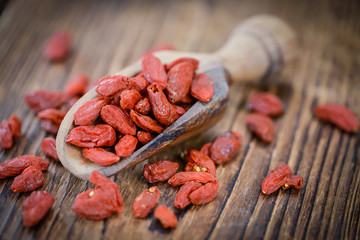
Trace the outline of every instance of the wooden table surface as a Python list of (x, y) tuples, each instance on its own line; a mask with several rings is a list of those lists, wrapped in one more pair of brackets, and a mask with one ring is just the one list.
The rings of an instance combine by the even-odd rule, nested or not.
[[(181, 50), (199, 52), (213, 52), (224, 43), (234, 27), (246, 18), (259, 13), (273, 14), (286, 20), (298, 33), (302, 50), (297, 62), (289, 67), (281, 74), (257, 82), (232, 84), (229, 107), (223, 119), (210, 129), (144, 162), (113, 177), (119, 186), (124, 200), (125, 211), (120, 215), (115, 215), (103, 221), (92, 221), (78, 218), (70, 209), (77, 194), (92, 187), (91, 183), (75, 178), (61, 164), (49, 159), (51, 165), (45, 175), (45, 184), (39, 189), (51, 192), (56, 200), (51, 210), (38, 226), (28, 229), (22, 227), (21, 206), (28, 193), (13, 193), (10, 188), (13, 178), (0, 180), (0, 239), (240, 239), (293, 239), (355, 239), (360, 237), (360, 133), (348, 134), (329, 124), (324, 124), (314, 117), (311, 111), (318, 103), (333, 102), (346, 104), (360, 117), (360, 6), (359, 1), (259, 1), (146, 1), (24, 0), (12, 0), (7, 2), (0, 17), (0, 119), (8, 118), (12, 114), (18, 114), (23, 121), (22, 136), (9, 151), (0, 150), (0, 162), (25, 154), (33, 154), (44, 157), (40, 147), (42, 139), (48, 135), (41, 129), (39, 121), (35, 115), (24, 103), (24, 93), (36, 89), (61, 90), (68, 80), (77, 73), (86, 73), (94, 81), (107, 74), (114, 73), (135, 60), (147, 49), (158, 43), (165, 42), (171, 43)], [(133, 218), (131, 210), (133, 199), (142, 191), (150, 186), (142, 176), (142, 168), (145, 163), (166, 159), (181, 162), (180, 153), (186, 148), (199, 148), (218, 134), (232, 129), (244, 134), (240, 153), (229, 163), (217, 167), (217, 177), (220, 183), (218, 195), (211, 203), (201, 206), (192, 206), (180, 211), (173, 208), (173, 200), (177, 190), (165, 183), (156, 184), (162, 193), (160, 202), (174, 210), (179, 220), (178, 228), (164, 231), (152, 214), (145, 220)], [(269, 91), (278, 95), (286, 104), (286, 113), (275, 120), (276, 138), (269, 144), (264, 144), (251, 134), (244, 121), (246, 113), (245, 102), (249, 93), (259, 90)], [(304, 177), (304, 186), (299, 190), (286, 190), (267, 196), (260, 193), (261, 183), (268, 172), (283, 162), (288, 163), (296, 174)], [(67, 29), (73, 33), (73, 52), (66, 62), (52, 65), (41, 57), (43, 42), (58, 29)]]

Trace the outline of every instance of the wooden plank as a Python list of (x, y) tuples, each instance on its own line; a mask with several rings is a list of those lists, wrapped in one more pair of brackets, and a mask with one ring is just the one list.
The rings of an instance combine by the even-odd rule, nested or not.
[[(50, 168), (45, 174), (45, 185), (40, 189), (52, 192), (56, 199), (53, 208), (38, 226), (28, 229), (22, 228), (21, 205), (28, 193), (13, 193), (10, 189), (12, 179), (0, 180), (0, 239), (141, 239), (216, 239), (220, 238), (273, 239), (325, 239), (356, 239), (360, 233), (360, 134), (347, 134), (329, 124), (324, 124), (312, 116), (311, 109), (319, 103), (332, 101), (347, 104), (360, 116), (360, 84), (359, 80), (360, 52), (360, 28), (358, 18), (359, 3), (355, 1), (324, 1), (250, 1), (246, 2), (230, 1), (53, 1), (38, 0), (30, 1), (19, 0), (9, 2), (0, 17), (0, 99), (2, 107), (0, 119), (5, 119), (15, 112), (23, 121), (23, 136), (11, 150), (0, 150), (0, 162), (25, 154), (34, 154), (44, 157), (40, 147), (41, 140), (47, 135), (41, 128), (38, 120), (24, 103), (23, 96), (28, 91), (38, 89), (61, 90), (68, 80), (78, 72), (86, 72), (94, 81), (104, 75), (114, 73), (138, 58), (140, 54), (156, 43), (168, 42), (183, 50), (192, 51), (213, 52), (225, 42), (232, 29), (242, 20), (257, 13), (271, 13), (284, 18), (295, 28), (301, 37), (302, 53), (296, 64), (288, 68), (283, 74), (252, 83), (239, 83), (231, 85), (230, 100), (225, 117), (217, 124), (203, 133), (113, 177), (119, 186), (124, 199), (125, 211), (120, 215), (111, 217), (103, 221), (91, 221), (78, 218), (70, 209), (77, 194), (92, 187), (90, 183), (76, 178), (59, 164), (51, 160)], [(199, 148), (218, 134), (232, 129), (243, 133), (243, 141), (240, 152), (231, 162), (217, 167), (217, 176), (220, 186), (218, 194), (214, 201), (203, 206), (190, 206), (183, 210), (177, 210), (172, 206), (177, 189), (165, 183), (156, 184), (162, 193), (159, 203), (169, 206), (179, 218), (179, 226), (173, 230), (163, 230), (152, 214), (146, 220), (134, 219), (131, 210), (132, 202), (139, 193), (150, 186), (142, 176), (143, 164), (163, 159), (177, 160), (183, 166), (180, 154), (185, 148)], [(272, 143), (264, 144), (251, 134), (244, 123), (246, 99), (249, 94), (261, 90), (269, 91), (278, 95), (286, 104), (286, 113), (275, 120), (277, 135)], [(266, 196), (260, 193), (260, 184), (264, 177), (281, 162), (287, 162), (296, 173), (304, 177), (304, 187), (299, 190), (289, 190)], [(64, 28), (70, 30), (74, 37), (74, 47), (70, 58), (63, 64), (51, 64), (42, 59), (41, 50), (44, 42), (55, 30)]]

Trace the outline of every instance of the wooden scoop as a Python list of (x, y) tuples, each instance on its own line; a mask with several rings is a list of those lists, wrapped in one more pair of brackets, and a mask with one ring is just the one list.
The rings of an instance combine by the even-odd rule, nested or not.
[[(294, 31), (285, 23), (276, 17), (265, 15), (259, 15), (246, 20), (235, 29), (229, 39), (219, 50), (212, 54), (171, 51), (164, 51), (155, 54), (164, 64), (181, 57), (191, 57), (200, 60), (198, 72), (206, 72), (214, 82), (214, 94), (210, 102), (206, 103), (198, 101), (183, 115), (154, 139), (136, 151), (129, 157), (122, 159), (117, 163), (110, 166), (101, 166), (84, 158), (81, 153), (81, 148), (65, 143), (68, 133), (75, 127), (73, 115), (82, 104), (98, 96), (94, 88), (82, 97), (68, 112), (61, 124), (56, 141), (58, 155), (63, 166), (76, 176), (83, 179), (88, 179), (93, 170), (99, 170), (103, 175), (109, 176), (139, 163), (170, 146), (198, 133), (209, 127), (219, 120), (224, 112), (227, 103), (229, 88), (223, 66), (229, 71), (232, 81), (250, 81), (266, 77), (280, 68), (287, 62), (296, 56), (298, 48)], [(137, 61), (116, 74), (128, 76), (134, 76), (141, 71), (141, 61)]]

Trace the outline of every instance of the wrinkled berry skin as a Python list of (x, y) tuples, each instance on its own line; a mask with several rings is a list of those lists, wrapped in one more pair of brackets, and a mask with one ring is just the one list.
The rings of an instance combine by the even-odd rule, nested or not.
[(250, 129), (259, 137), (260, 137), (263, 142), (267, 143), (271, 142), (275, 134), (275, 128), (272, 119), (265, 115), (256, 113), (252, 113), (254, 114), (248, 114), (245, 119), (246, 122)]
[(347, 132), (356, 132), (359, 128), (359, 122), (356, 116), (351, 110), (344, 106), (340, 104), (333, 104), (329, 103), (331, 104), (325, 104), (317, 106), (314, 110), (314, 114), (322, 120), (325, 121), (329, 122), (337, 126), (343, 130)]
[(136, 137), (129, 135), (125, 135), (125, 136), (121, 138), (117, 144), (115, 146), (115, 151), (117, 156), (120, 157), (127, 157), (131, 155), (135, 150), (138, 142), (138, 140)]
[(178, 173), (177, 173), (168, 180), (168, 183), (173, 186), (179, 186), (185, 184), (186, 182), (190, 182), (192, 181), (201, 183), (205, 184), (205, 183), (217, 181), (215, 177), (209, 173), (205, 172), (180, 172)]
[(8, 149), (12, 147), (13, 145), (13, 135), (11, 130), (9, 126), (8, 120), (4, 120), (0, 122), (0, 147), (2, 147), (4, 149)]
[(76, 198), (72, 207), (72, 210), (80, 217), (95, 220), (101, 220), (111, 216), (114, 213), (120, 214), (123, 210), (123, 199), (121, 195), (118, 187), (116, 183), (108, 179), (103, 175), (99, 172), (95, 170), (92, 173), (90, 177), (90, 182), (95, 185), (95, 188), (86, 191), (79, 194)]
[(74, 121), (75, 125), (83, 125), (81, 126), (89, 125), (93, 122), (99, 117), (101, 109), (107, 104), (108, 104), (108, 100), (102, 98), (102, 97), (98, 97), (88, 101), (81, 106), (79, 108), (74, 114)]
[(171, 125), (178, 117), (176, 111), (170, 102), (168, 101), (166, 96), (161, 89), (156, 83), (150, 85), (147, 89), (148, 95), (151, 105), (153, 113), (156, 119), (162, 124), (167, 125)]
[(128, 85), (128, 77), (120, 75), (109, 75), (100, 79), (98, 83), (96, 88), (96, 92), (101, 96), (105, 98), (108, 98), (116, 96), (115, 95), (123, 90), (127, 89)]
[(164, 228), (175, 228), (177, 225), (177, 219), (175, 215), (170, 209), (163, 205), (160, 205), (155, 209), (154, 214), (155, 218), (157, 218), (161, 223)]
[(166, 161), (159, 161), (151, 164), (147, 164), (144, 166), (143, 173), (144, 178), (150, 183), (165, 181), (167, 180), (175, 174), (179, 166), (180, 165), (176, 162)]
[(150, 102), (148, 98), (144, 98), (142, 99), (138, 102), (137, 103), (134, 108), (135, 111), (141, 114), (146, 115), (150, 113), (151, 109), (151, 107)]
[(254, 93), (249, 96), (247, 102), (247, 108), (252, 111), (266, 115), (273, 117), (281, 115), (283, 112), (283, 104), (281, 100), (275, 95), (270, 93), (264, 92), (257, 92), (259, 93)]
[(43, 139), (41, 146), (42, 150), (45, 155), (50, 157), (58, 161), (59, 161), (59, 158), (57, 154), (56, 147), (56, 140), (54, 138), (50, 137)]
[(238, 152), (240, 148), (241, 143), (241, 139), (242, 139), (240, 134), (233, 131), (219, 135), (216, 139), (215, 139), (211, 145), (210, 150), (210, 155), (209, 157), (215, 162), (213, 163), (219, 164), (229, 162)]
[(44, 90), (37, 90), (39, 91), (29, 92), (25, 94), (25, 101), (29, 108), (37, 112), (50, 108), (58, 108), (63, 105), (66, 101), (67, 99), (67, 95), (62, 92), (56, 92)]
[(57, 62), (62, 61), (66, 59), (69, 53), (71, 45), (71, 37), (69, 33), (67, 32), (58, 32), (49, 38), (45, 44), (43, 52), (43, 56), (48, 60), (53, 62)]
[(146, 218), (150, 212), (156, 205), (159, 200), (160, 196), (160, 191), (158, 190), (156, 186), (150, 188), (145, 190), (139, 195), (135, 198), (132, 209), (133, 215), (138, 218)]
[(218, 189), (218, 185), (219, 185), (217, 181), (213, 181), (215, 182), (210, 182), (199, 188), (195, 190), (189, 194), (189, 199), (192, 204), (197, 205), (205, 204), (213, 200), (216, 196)]
[(154, 132), (159, 133), (163, 132), (164, 128), (162, 127), (160, 123), (148, 116), (142, 115), (132, 110), (130, 112), (130, 116), (132, 120), (136, 123), (136, 125), (145, 130), (150, 132)]
[(137, 137), (140, 142), (145, 145), (146, 144), (152, 140), (153, 138), (154, 140), (154, 136), (151, 133), (143, 131), (138, 131), (137, 133)]
[(33, 166), (30, 166), (24, 170), (21, 174), (16, 177), (15, 178), (11, 187), (12, 191), (17, 192), (25, 192), (32, 191), (39, 187), (41, 187), (44, 183), (44, 179), (42, 171), (38, 168)]
[(121, 159), (113, 153), (111, 152), (109, 152), (104, 149), (96, 147), (93, 148), (83, 148), (82, 151), (82, 155), (87, 159), (93, 162), (103, 166), (108, 166), (113, 164), (119, 161)]
[(189, 199), (189, 194), (202, 186), (202, 184), (198, 182), (186, 182), (185, 184), (181, 186), (180, 190), (178, 192), (175, 197), (174, 204), (175, 207), (181, 209), (185, 208), (187, 206), (191, 203)]
[[(53, 108), (49, 108), (38, 112), (38, 117), (42, 122), (41, 126), (47, 131), (51, 133), (55, 133), (56, 134), (60, 126), (62, 121), (66, 114), (66, 112), (64, 111)], [(49, 125), (44, 125), (44, 121)]]
[(49, 166), (49, 162), (42, 158), (30, 155), (23, 155), (5, 162), (1, 163), (0, 164), (0, 179), (3, 179), (9, 177), (16, 176), (22, 173), (27, 167), (32, 166), (33, 166), (42, 170), (47, 170)]
[(114, 105), (107, 105), (103, 107), (102, 108), (100, 112), (101, 117), (104, 121), (121, 133), (127, 135), (136, 135), (136, 127), (133, 121), (129, 116), (126, 111), (119, 107)]
[(205, 154), (193, 149), (194, 150), (191, 150), (187, 151), (187, 163), (185, 167), (185, 171), (188, 172), (194, 171), (197, 172), (207, 172), (211, 174), (216, 177), (216, 168), (214, 162)]
[(66, 143), (72, 144), (79, 147), (92, 147), (109, 146), (113, 146), (116, 140), (116, 134), (113, 128), (106, 124), (100, 124), (98, 125), (82, 126), (74, 128), (68, 135), (66, 139)]
[(35, 225), (44, 218), (45, 215), (52, 206), (55, 201), (55, 200), (52, 194), (48, 192), (44, 191), (33, 191), (28, 198), (26, 198), (22, 205), (22, 213), (23, 223), (24, 227), (31, 227)]
[(160, 60), (158, 58), (151, 54), (145, 56), (142, 60), (142, 72), (144, 76), (144, 77), (150, 84), (154, 83), (158, 83), (159, 88), (164, 89), (166, 88), (167, 84), (167, 75), (165, 71), (164, 67)]
[(199, 62), (197, 59), (186, 57), (182, 57), (184, 58), (179, 58), (173, 61), (168, 64), (166, 64), (166, 70), (168, 73), (171, 69), (172, 68), (180, 63), (186, 62), (190, 64), (192, 67), (194, 73), (198, 68)]
[(168, 94), (168, 98), (170, 102), (175, 103), (180, 101), (189, 93), (192, 82), (193, 74), (194, 72), (193, 67), (190, 63), (186, 62), (183, 62), (178, 64), (171, 68), (168, 74), (168, 81), (166, 89)]
[(209, 102), (211, 99), (213, 95), (214, 91), (214, 83), (210, 77), (207, 74), (203, 73), (199, 73), (201, 74), (196, 74), (192, 82), (190, 92), (193, 97), (203, 102)]
[(128, 110), (129, 110), (133, 109), (135, 105), (141, 99), (141, 95), (138, 90), (133, 89), (131, 90), (125, 90), (121, 93), (121, 97), (120, 104), (121, 108)]

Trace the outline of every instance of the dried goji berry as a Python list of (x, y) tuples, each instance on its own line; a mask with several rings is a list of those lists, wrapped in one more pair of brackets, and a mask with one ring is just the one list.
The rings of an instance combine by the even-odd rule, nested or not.
[(116, 138), (116, 134), (113, 128), (106, 124), (100, 124), (95, 126), (92, 125), (88, 126), (82, 126), (74, 128), (69, 134), (66, 139), (66, 143), (70, 143), (79, 147), (88, 147), (113, 146), (115, 142)]
[(170, 209), (163, 205), (160, 205), (155, 209), (154, 214), (155, 218), (157, 218), (161, 223), (164, 228), (175, 228), (177, 225), (177, 219), (175, 215)]
[(120, 157), (127, 157), (131, 155), (134, 151), (136, 148), (138, 141), (139, 140), (135, 137), (130, 135), (125, 135), (125, 136), (121, 138), (117, 144), (115, 146), (115, 151), (117, 156)]
[(154, 136), (149, 132), (142, 131), (138, 131), (137, 133), (137, 137), (140, 142), (145, 145), (146, 144), (152, 140), (153, 138), (154, 140)]
[(42, 158), (30, 155), (23, 155), (25, 156), (20, 156), (2, 163), (0, 163), (0, 179), (7, 178), (7, 177), (16, 176), (22, 173), (27, 167), (32, 166), (33, 166), (42, 170), (47, 170), (49, 165), (49, 162)]
[(214, 91), (214, 83), (210, 77), (207, 74), (203, 73), (199, 73), (201, 74), (196, 74), (192, 82), (190, 92), (192, 96), (201, 101), (206, 102), (210, 101), (213, 95)]
[(145, 52), (141, 57), (143, 57), (147, 55), (151, 54), (158, 51), (169, 50), (176, 50), (176, 48), (170, 44), (166, 43), (161, 43), (159, 44), (154, 46)]
[(68, 97), (72, 97), (77, 95), (81, 96), (85, 94), (89, 83), (89, 79), (87, 75), (85, 74), (77, 74), (65, 87), (65, 92)]
[(28, 198), (26, 198), (22, 205), (22, 211), (23, 225), (26, 227), (31, 227), (37, 224), (45, 215), (52, 206), (55, 201), (55, 200), (52, 194), (48, 192), (44, 191), (33, 191)]
[(13, 145), (13, 135), (11, 130), (9, 126), (8, 120), (4, 120), (0, 122), (0, 147), (2, 147), (4, 149), (8, 149), (12, 147)]
[(196, 190), (195, 190), (189, 194), (189, 199), (191, 203), (196, 205), (205, 204), (213, 200), (216, 196), (218, 189), (218, 185), (219, 185), (217, 181), (213, 181), (215, 182), (210, 182), (201, 187)]
[(190, 104), (194, 102), (195, 102), (194, 98), (189, 94), (188, 94), (179, 101), (186, 104)]
[(103, 77), (99, 80), (96, 88), (96, 92), (101, 96), (106, 97), (113, 97), (114, 95), (127, 88), (128, 82), (128, 77), (120, 75), (111, 75)]
[(250, 110), (270, 116), (277, 116), (282, 114), (283, 112), (283, 104), (281, 100), (275, 95), (270, 93), (264, 92), (257, 92), (259, 93), (254, 93), (249, 96), (247, 103), (247, 108)]
[(286, 164), (280, 164), (277, 168), (270, 172), (263, 181), (262, 184), (262, 192), (267, 195), (272, 193), (278, 190), (279, 188), (284, 187), (285, 189), (291, 187), (289, 186), (293, 186), (297, 188), (297, 189), (301, 188), (303, 181), (302, 177), (298, 176), (293, 176), (290, 167)]
[(79, 194), (76, 198), (72, 207), (72, 210), (80, 217), (95, 220), (101, 220), (108, 217), (114, 213), (120, 214), (123, 210), (123, 200), (118, 187), (116, 183), (108, 179), (99, 172), (95, 170), (92, 173), (90, 177), (90, 182), (95, 185), (95, 188), (86, 191)]
[(113, 127), (118, 131), (123, 134), (128, 135), (136, 135), (136, 127), (134, 123), (131, 119), (126, 111), (119, 107), (114, 105), (109, 105), (102, 107), (102, 108), (100, 112), (101, 118), (107, 123)]
[(151, 54), (149, 54), (144, 57), (142, 61), (142, 71), (145, 78), (150, 84), (153, 83), (157, 83), (159, 87), (159, 88), (164, 89), (166, 88), (167, 82), (167, 76), (164, 67), (161, 62), (158, 58)]
[(83, 148), (82, 151), (82, 155), (87, 159), (97, 164), (104, 166), (108, 166), (113, 164), (119, 161), (121, 159), (113, 153), (106, 150), (98, 147), (93, 147), (95, 148)]
[(145, 115), (149, 114), (151, 110), (151, 106), (148, 98), (144, 98), (142, 99), (138, 102), (137, 103), (134, 108), (135, 110), (136, 111), (140, 113)]
[(39, 111), (44, 110), (50, 108), (58, 108), (64, 104), (66, 102), (67, 98), (65, 94), (61, 92), (56, 92), (44, 90), (37, 90), (39, 91), (30, 92), (25, 94), (25, 100), (28, 106), (32, 109), (38, 112)]
[(168, 125), (172, 124), (178, 117), (178, 116), (174, 108), (167, 99), (165, 95), (159, 86), (155, 83), (150, 85), (147, 89), (148, 95), (152, 108), (153, 113), (155, 117), (161, 124)]
[(317, 106), (314, 110), (314, 114), (321, 119), (321, 120), (330, 122), (330, 123), (334, 124), (343, 130), (349, 132), (355, 132), (358, 130), (359, 126), (359, 122), (355, 114), (348, 108), (340, 104), (324, 104)]
[(37, 188), (42, 186), (44, 182), (44, 179), (42, 171), (38, 168), (33, 166), (28, 166), (22, 173), (16, 177), (15, 178), (11, 187), (12, 191), (17, 192), (26, 192), (35, 190)]
[(58, 134), (57, 133), (59, 129), (59, 126), (53, 123), (52, 121), (48, 120), (41, 120), (41, 128), (45, 130), (46, 132), (54, 134)]
[(79, 96), (75, 96), (73, 97), (68, 101), (66, 106), (66, 110), (69, 111), (73, 106), (80, 98)]
[(70, 50), (71, 40), (70, 34), (67, 32), (58, 32), (49, 38), (45, 44), (43, 54), (46, 59), (50, 61), (62, 61), (66, 59)]
[(204, 183), (212, 182), (216, 181), (216, 178), (212, 175), (210, 173), (204, 172), (180, 172), (178, 173), (177, 173), (168, 180), (168, 183), (173, 186), (177, 186), (185, 184), (186, 182), (190, 182), (192, 181), (201, 183), (206, 184)]
[(215, 139), (211, 145), (210, 150), (210, 155), (209, 157), (217, 164), (225, 163), (229, 161), (237, 154), (240, 148), (241, 142), (241, 136), (240, 134), (233, 131), (229, 131), (231, 132), (224, 133), (220, 135)]
[(48, 108), (50, 109), (46, 109), (39, 112), (38, 113), (37, 115), (40, 120), (46, 120), (52, 122), (58, 129), (60, 126), (62, 121), (66, 114), (66, 112), (64, 111), (52, 108)]
[(133, 89), (139, 91), (141, 93), (146, 93), (146, 89), (149, 84), (148, 82), (144, 77), (142, 73), (133, 78), (129, 78), (128, 83), (128, 87), (129, 89)]
[(176, 162), (167, 161), (163, 160), (165, 161), (159, 161), (151, 164), (147, 164), (144, 166), (143, 173), (144, 178), (150, 183), (165, 181), (172, 177), (176, 172), (179, 166), (180, 165)]
[(50, 137), (43, 139), (41, 146), (42, 150), (45, 155), (50, 157), (58, 161), (59, 161), (59, 158), (57, 154), (56, 147), (56, 140), (54, 138)]
[(11, 115), (8, 121), (9, 126), (11, 130), (13, 137), (13, 138), (17, 139), (17, 138), (21, 137), (21, 129), (22, 121), (15, 115)]
[(121, 108), (129, 110), (133, 109), (136, 103), (142, 98), (140, 94), (137, 90), (133, 89), (131, 90), (125, 90), (121, 93), (121, 97), (120, 104)]
[(180, 101), (181, 100), (189, 93), (193, 77), (194, 71), (193, 67), (190, 63), (186, 62), (182, 62), (178, 64), (171, 68), (168, 74), (168, 81), (166, 89), (168, 93), (168, 98), (170, 102), (175, 103)]
[(248, 114), (245, 119), (247, 124), (254, 133), (262, 139), (262, 141), (267, 143), (271, 142), (274, 136), (275, 132), (275, 128), (272, 119), (265, 115), (257, 113), (252, 113), (254, 114)]
[(95, 121), (98, 118), (100, 114), (100, 110), (107, 104), (108, 104), (108, 100), (105, 99), (101, 97), (97, 97), (83, 104), (74, 114), (74, 121), (75, 125), (88, 125)]
[(180, 190), (178, 192), (175, 197), (174, 204), (175, 207), (181, 209), (185, 208), (187, 206), (191, 203), (188, 197), (191, 192), (201, 187), (202, 185), (201, 183), (197, 182), (186, 182), (185, 184), (181, 186)]
[(133, 215), (138, 218), (146, 218), (147, 216), (150, 212), (156, 205), (160, 197), (160, 192), (156, 186), (150, 188), (145, 190), (139, 195), (135, 198), (132, 209)]
[(210, 155), (210, 148), (212, 143), (208, 143), (204, 144), (200, 150), (200, 152), (208, 156)]
[(166, 71), (168, 71), (176, 65), (180, 63), (186, 62), (190, 64), (191, 64), (192, 68), (193, 68), (193, 72), (194, 72), (198, 69), (199, 61), (197, 59), (186, 57), (182, 57), (184, 58), (179, 58), (173, 61), (168, 64), (166, 64)]
[(132, 120), (136, 123), (136, 125), (143, 129), (147, 131), (161, 133), (164, 129), (160, 124), (160, 123), (153, 119), (149, 117), (138, 113), (133, 110), (130, 111), (130, 116)]
[(174, 108), (176, 113), (179, 119), (183, 114), (187, 113), (186, 112), (186, 108), (185, 110), (183, 107), (173, 104), (172, 103), (173, 108)]
[(197, 172), (207, 172), (213, 175), (214, 176), (216, 176), (216, 168), (214, 163), (207, 155), (200, 152), (201, 151), (193, 150), (189, 150), (191, 151), (187, 151), (187, 163), (185, 167), (185, 171), (190, 172), (192, 171)]

